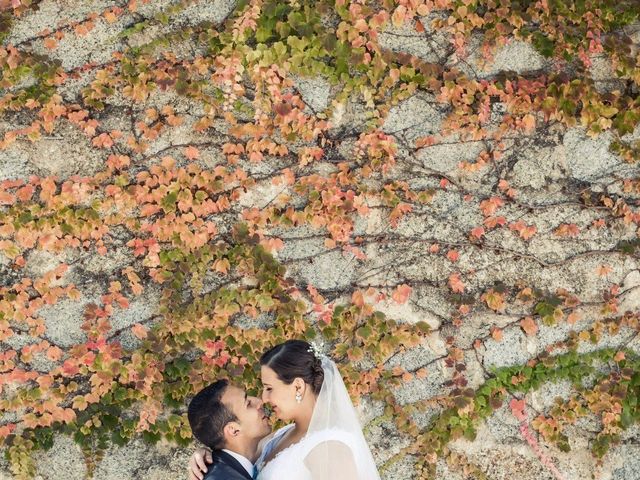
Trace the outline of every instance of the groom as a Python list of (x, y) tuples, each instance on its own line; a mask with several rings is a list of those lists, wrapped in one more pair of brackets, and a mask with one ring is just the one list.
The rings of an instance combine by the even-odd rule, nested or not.
[[(257, 459), (258, 443), (271, 432), (268, 418), (263, 409), (263, 404), (260, 399), (248, 396), (244, 389), (229, 383), (227, 380), (219, 380), (197, 393), (190, 403), (188, 409), (188, 419), (194, 436), (201, 442), (212, 450), (211, 459), (207, 458), (208, 462), (213, 464), (208, 467), (204, 480), (250, 480), (256, 477), (253, 464)], [(190, 470), (190, 479), (195, 474)]]

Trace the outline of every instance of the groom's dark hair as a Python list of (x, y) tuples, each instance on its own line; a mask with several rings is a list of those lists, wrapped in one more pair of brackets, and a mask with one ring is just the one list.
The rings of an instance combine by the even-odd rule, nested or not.
[(194, 436), (203, 444), (212, 449), (219, 449), (224, 447), (225, 442), (223, 430), (228, 423), (237, 419), (233, 412), (222, 402), (221, 398), (229, 384), (228, 380), (224, 379), (215, 382), (198, 392), (190, 402), (188, 408), (188, 419)]
[(310, 349), (311, 345), (305, 341), (297, 340), (289, 340), (281, 344), (277, 345), (264, 353), (260, 360), (260, 365), (269, 367), (277, 374), (278, 378), (286, 384), (290, 384), (297, 378), (301, 378), (310, 386), (315, 394), (319, 393), (323, 384), (324, 376), (321, 361)]

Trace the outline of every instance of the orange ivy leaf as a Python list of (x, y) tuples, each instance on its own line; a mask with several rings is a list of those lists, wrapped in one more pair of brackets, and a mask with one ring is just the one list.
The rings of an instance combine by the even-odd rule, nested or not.
[(604, 277), (611, 273), (613, 269), (612, 268), (611, 266), (603, 264), (603, 265), (598, 266), (596, 269), (598, 276)]
[(53, 361), (58, 361), (62, 356), (64, 352), (59, 348), (56, 346), (52, 346), (47, 349), (46, 355), (47, 357), (48, 358)]
[(109, 148), (113, 146), (114, 144), (113, 139), (107, 133), (103, 133), (93, 138), (92, 143), (95, 146), (99, 148)]
[(364, 295), (362, 291), (360, 290), (355, 290), (352, 294), (351, 298), (351, 302), (358, 307), (360, 307), (364, 306), (365, 302)]
[(525, 240), (529, 240), (537, 231), (536, 225), (527, 225), (521, 220), (516, 221), (518, 222), (513, 222), (509, 224), (509, 229), (518, 233), (521, 238)]
[(405, 21), (407, 14), (407, 8), (403, 5), (399, 5), (394, 12), (392, 16), (392, 22), (395, 27), (398, 27), (402, 26)]
[(526, 114), (522, 119), (522, 124), (524, 131), (528, 133), (532, 132), (535, 128), (536, 122), (535, 118), (533, 114)]
[(260, 241), (260, 244), (265, 247), (266, 251), (272, 252), (282, 250), (284, 247), (284, 242), (279, 238), (267, 238)]
[(69, 423), (73, 422), (76, 418), (76, 414), (74, 410), (70, 408), (66, 408), (62, 411), (61, 420), (65, 423)]
[(497, 342), (500, 342), (503, 338), (503, 332), (500, 328), (493, 326), (490, 330), (492, 338)]
[(187, 159), (192, 160), (197, 159), (200, 157), (200, 153), (198, 149), (197, 148), (193, 146), (188, 146), (190, 147), (185, 148), (184, 153), (187, 158)]
[(20, 201), (25, 202), (26, 202), (31, 199), (32, 196), (35, 191), (34, 187), (30, 185), (26, 185), (16, 191), (16, 196)]
[(474, 228), (470, 231), (470, 236), (478, 240), (480, 240), (483, 235), (484, 237), (485, 232), (484, 228), (479, 226)]
[(16, 428), (16, 424), (12, 423), (11, 423), (1, 426), (0, 427), (0, 439), (3, 439), (10, 435), (15, 429)]
[(460, 274), (458, 272), (454, 272), (449, 276), (449, 280), (448, 280), (451, 290), (456, 293), (460, 293), (464, 292), (465, 286), (463, 282), (462, 282), (460, 278)]
[(79, 36), (85, 36), (95, 27), (95, 23), (92, 21), (87, 21), (79, 24), (74, 27), (74, 29), (75, 33)]
[(572, 325), (576, 323), (577, 321), (581, 319), (581, 315), (579, 312), (575, 311), (572, 311), (567, 317), (567, 322)]
[(449, 260), (452, 262), (457, 262), (459, 258), (459, 254), (458, 251), (454, 250), (449, 250), (446, 255), (448, 260)]
[(80, 291), (79, 290), (75, 288), (72, 288), (68, 290), (67, 293), (68, 298), (72, 299), (73, 300), (78, 300), (81, 296), (82, 295)]
[(395, 289), (392, 295), (392, 299), (399, 304), (404, 304), (408, 299), (412, 291), (412, 288), (406, 284), (402, 284)]
[(460, 18), (465, 18), (467, 15), (468, 14), (468, 10), (466, 6), (464, 4), (456, 9), (456, 12)]
[(570, 223), (572, 224), (562, 224), (554, 230), (554, 234), (558, 236), (563, 237), (567, 236), (570, 237), (574, 237), (578, 235), (580, 231), (576, 224)]
[(504, 226), (506, 223), (506, 218), (503, 216), (490, 216), (485, 219), (483, 223), (487, 228), (492, 229), (498, 226)]
[(480, 203), (480, 209), (484, 216), (490, 216), (494, 214), (497, 209), (504, 205), (504, 201), (499, 197), (494, 196), (489, 199), (485, 200)]
[(523, 421), (527, 420), (526, 407), (526, 403), (524, 399), (518, 400), (514, 398), (510, 401), (509, 405), (513, 414), (518, 420)]
[(72, 408), (76, 410), (81, 411), (85, 410), (88, 406), (88, 403), (85, 397), (85, 396), (80, 395), (82, 396), (77, 396), (74, 400), (73, 399)]
[(213, 269), (217, 272), (221, 273), (222, 274), (226, 274), (228, 271), (230, 267), (230, 263), (228, 259), (226, 258), (221, 258), (223, 259), (216, 260), (213, 265)]
[(123, 11), (122, 8), (116, 7), (114, 7), (104, 13), (103, 16), (107, 22), (111, 24), (116, 22), (118, 18), (117, 17), (122, 14)]
[(51, 37), (47, 37), (43, 42), (45, 47), (49, 50), (53, 50), (58, 47), (58, 43), (55, 38)]
[(324, 246), (329, 249), (333, 249), (336, 248), (336, 241), (330, 238), (326, 238), (324, 241)]
[(500, 311), (504, 310), (505, 306), (505, 302), (504, 297), (501, 293), (497, 292), (492, 289), (490, 290), (481, 296), (481, 297), (486, 303), (489, 308), (496, 311)]
[(536, 334), (538, 330), (538, 327), (533, 318), (528, 316), (521, 320), (520, 325), (523, 330), (528, 336), (532, 336)]
[(132, 326), (131, 330), (132, 332), (137, 338), (142, 340), (146, 338), (148, 334), (148, 329), (140, 323), (136, 323), (136, 324)]
[(11, 205), (15, 203), (15, 199), (14, 195), (9, 193), (10, 192), (2, 191), (0, 189), (0, 205)]
[[(416, 147), (417, 148), (421, 148), (427, 146), (431, 146), (435, 144), (436, 140), (434, 136), (424, 136), (426, 137), (421, 137), (417, 139), (415, 143)], [(398, 75), (399, 77), (400, 73), (398, 70)], [(442, 179), (443, 180), (447, 181), (445, 180), (447, 179)]]

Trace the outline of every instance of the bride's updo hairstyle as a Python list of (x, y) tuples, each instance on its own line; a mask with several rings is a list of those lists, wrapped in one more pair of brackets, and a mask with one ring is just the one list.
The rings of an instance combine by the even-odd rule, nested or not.
[(317, 395), (320, 391), (324, 380), (324, 374), (320, 359), (315, 356), (309, 343), (299, 340), (289, 340), (281, 344), (277, 345), (264, 353), (260, 360), (260, 365), (269, 367), (273, 370), (281, 381), (288, 385), (292, 383), (297, 378), (303, 379), (306, 384), (310, 385), (313, 393)]

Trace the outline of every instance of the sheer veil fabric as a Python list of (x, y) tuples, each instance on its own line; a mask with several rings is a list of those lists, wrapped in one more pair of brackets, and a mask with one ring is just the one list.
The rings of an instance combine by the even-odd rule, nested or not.
[[(317, 399), (312, 418), (306, 437), (310, 439), (317, 437), (319, 441), (317, 446), (310, 451), (305, 461), (308, 467), (312, 472), (314, 479), (327, 480), (340, 480), (348, 478), (359, 480), (380, 480), (374, 460), (363, 434), (359, 420), (341, 376), (335, 363), (326, 356), (322, 356), (322, 366), (324, 374), (324, 381)], [(357, 472), (352, 472), (345, 468), (344, 462), (349, 462), (349, 453), (352, 458)], [(335, 465), (337, 461), (343, 465)]]
[[(299, 442), (282, 451), (261, 470), (258, 480), (269, 480), (282, 479), (284, 474), (288, 480), (380, 480), (373, 457), (364, 437), (357, 415), (340, 374), (334, 362), (323, 355), (322, 362), (324, 381), (317, 399), (309, 428), (304, 438)], [(281, 436), (287, 426), (277, 433), (274, 440)]]

